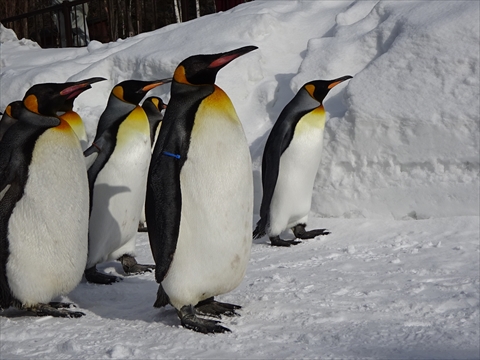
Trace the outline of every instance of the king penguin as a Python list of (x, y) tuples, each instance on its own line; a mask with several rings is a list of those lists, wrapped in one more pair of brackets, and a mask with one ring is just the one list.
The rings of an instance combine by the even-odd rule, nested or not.
[(115, 276), (101, 273), (96, 268), (97, 264), (111, 260), (120, 260), (127, 275), (151, 270), (155, 266), (138, 264), (135, 258), (135, 240), (140, 216), (144, 202), (148, 168), (151, 157), (150, 128), (146, 113), (138, 104), (149, 90), (172, 80), (169, 79), (150, 81), (128, 80), (116, 85), (112, 90), (106, 108), (99, 119), (96, 135), (91, 147), (84, 152), (85, 157), (98, 153), (95, 160), (88, 170), (91, 202), (91, 210), (89, 228), (89, 252), (85, 274), (87, 281), (100, 284), (110, 284), (120, 279)]
[[(160, 130), (163, 117), (162, 111), (166, 109), (167, 106), (160, 97), (153, 96), (144, 100), (142, 106), (147, 116), (150, 126), (150, 132), (152, 151), (154, 146)], [(147, 232), (145, 209), (143, 205), (142, 212), (140, 217), (138, 231), (141, 232)]]
[(311, 81), (303, 86), (281, 112), (269, 135), (264, 150), (262, 161), (262, 178), (263, 194), (260, 211), (260, 219), (253, 234), (253, 238), (259, 238), (268, 233), (272, 246), (285, 246), (296, 245), (300, 241), (280, 239), (280, 234), (285, 230), (291, 228), (296, 238), (309, 239), (316, 236), (330, 234), (326, 229), (305, 230), (308, 214), (310, 210), (313, 187), (316, 174), (320, 163), (323, 140), (323, 133), (326, 119), (323, 104), (323, 100), (332, 88), (352, 76), (345, 76), (340, 78), (328, 81), (322, 80)]
[(10, 127), (12, 125), (18, 120), (19, 113), (22, 106), (22, 102), (20, 99), (19, 101), (15, 101), (11, 103), (6, 107), (1, 119), (0, 120), (0, 141), (1, 141), (5, 133)]
[(213, 333), (231, 331), (214, 321), (201, 318), (197, 314), (218, 317), (222, 315), (234, 316), (239, 306), (215, 301), (214, 296), (226, 293), (236, 288), (244, 277), (251, 249), (251, 230), (253, 206), (253, 179), (249, 149), (242, 126), (231, 101), (224, 91), (214, 84), (217, 72), (233, 60), (258, 48), (252, 45), (219, 54), (191, 56), (180, 63), (175, 71), (171, 88), (171, 96), (152, 157), (147, 187), (146, 208), (149, 239), (156, 266), (155, 275), (159, 286), (155, 307), (165, 306), (169, 303), (175, 308), (183, 326), (202, 333)]
[(33, 312), (38, 316), (47, 315), (62, 317), (81, 317), (83, 312), (66, 310), (70, 304), (49, 302), (56, 296), (68, 294), (81, 281), (87, 258), (88, 240), (89, 190), (85, 163), (78, 138), (67, 122), (54, 116), (64, 103), (90, 88), (89, 81), (65, 84), (37, 84), (30, 88), (25, 95), (16, 121), (5, 134), (0, 144), (0, 307), (4, 309), (13, 306)]

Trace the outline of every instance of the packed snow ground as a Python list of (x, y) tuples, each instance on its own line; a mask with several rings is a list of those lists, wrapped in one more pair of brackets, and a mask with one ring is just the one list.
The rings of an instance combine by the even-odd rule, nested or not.
[[(29, 40), (17, 40), (13, 32), (1, 27), (0, 109), (20, 98), (31, 85), (40, 82), (59, 82), (97, 76), (109, 78), (81, 95), (75, 104), (93, 138), (97, 121), (114, 83), (131, 78), (150, 80), (169, 77), (178, 63), (191, 54), (222, 52), (246, 45), (257, 45), (259, 49), (232, 62), (218, 74), (217, 83), (229, 94), (244, 125), (254, 165), (256, 215), (261, 201), (260, 170), (262, 149), (274, 120), (296, 91), (307, 81), (353, 75), (352, 79), (334, 89), (324, 103), (330, 120), (326, 124), (323, 158), (315, 185), (309, 228), (326, 227), (333, 233), (286, 249), (269, 247), (265, 238), (254, 241), (251, 260), (244, 283), (234, 291), (218, 299), (243, 305), (242, 317), (223, 320), (233, 333), (207, 336), (182, 329), (173, 308), (153, 309), (157, 286), (151, 273), (127, 278), (119, 284), (104, 286), (82, 283), (65, 299), (75, 302), (88, 316), (78, 319), (31, 318), (12, 308), (0, 316), (1, 359), (38, 358), (263, 358), (424, 358), (453, 359), (480, 358), (479, 331), (479, 218), (480, 212), (479, 185), (480, 87), (479, 83), (480, 3), (476, 1), (341, 1), (254, 1), (225, 12), (107, 44), (92, 42), (84, 49), (41, 49)], [(138, 244), (139, 260), (152, 262), (146, 234), (140, 234)], [(119, 262), (103, 264), (105, 271), (123, 275)], [(168, 101), (168, 85), (151, 91)]]

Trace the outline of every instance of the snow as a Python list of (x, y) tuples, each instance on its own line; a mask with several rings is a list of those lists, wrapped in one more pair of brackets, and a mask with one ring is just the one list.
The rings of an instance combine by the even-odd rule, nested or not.
[[(262, 150), (269, 132), (280, 111), (305, 82), (316, 79), (333, 79), (347, 74), (355, 77), (332, 90), (324, 104), (329, 118), (325, 131), (323, 157), (315, 184), (309, 228), (329, 228), (332, 234), (304, 242), (292, 248), (271, 248), (265, 238), (254, 241), (250, 263), (243, 285), (218, 299), (242, 305), (241, 317), (221, 320), (233, 333), (209, 336), (182, 329), (173, 308), (153, 309), (157, 286), (152, 274), (128, 277), (111, 287), (82, 283), (63, 300), (74, 302), (87, 315), (81, 319), (31, 318), (12, 308), (0, 315), (0, 358), (98, 359), (107, 358), (298, 358), (453, 359), (480, 358), (479, 309), (480, 202), (479, 193), (480, 86), (479, 81), (480, 5), (479, 1), (252, 1), (230, 10), (107, 44), (92, 41), (86, 48), (43, 49), (27, 39), (18, 40), (10, 30), (0, 27), (1, 56), (0, 109), (20, 98), (31, 85), (40, 82), (60, 82), (98, 76), (108, 78), (80, 96), (74, 105), (85, 121), (90, 140), (94, 136), (96, 124), (114, 84), (126, 79), (162, 79), (170, 76), (178, 63), (191, 54), (224, 52), (244, 45), (256, 45), (260, 49), (239, 58), (220, 71), (216, 83), (228, 93), (243, 123), (252, 155), (255, 185), (255, 220), (261, 199), (260, 170)], [(137, 247), (141, 263), (152, 263), (147, 236), (139, 233)], [(120, 263), (103, 263), (103, 270), (124, 276)], [(169, 102), (169, 86), (162, 86), (150, 92)]]

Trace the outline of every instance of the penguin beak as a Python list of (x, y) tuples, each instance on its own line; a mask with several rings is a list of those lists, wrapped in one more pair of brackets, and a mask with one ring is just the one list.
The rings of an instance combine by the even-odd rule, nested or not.
[(220, 68), (226, 65), (233, 60), (245, 54), (254, 50), (258, 49), (258, 47), (254, 46), (245, 46), (225, 53), (219, 54), (219, 57), (212, 61), (208, 66), (208, 68), (212, 69), (216, 68)]
[(92, 78), (80, 81), (75, 83), (75, 85), (70, 86), (60, 91), (60, 95), (68, 97), (67, 98), (67, 99), (71, 99), (76, 97), (84, 91), (90, 89), (91, 87), (90, 83), (91, 84), (97, 82), (106, 80), (105, 78), (97, 77), (93, 78)]
[(147, 92), (152, 89), (156, 87), (164, 84), (169, 83), (172, 81), (172, 78), (168, 78), (156, 81), (155, 81), (145, 86), (138, 91), (136, 92)]
[(331, 89), (337, 85), (344, 81), (352, 78), (352, 76), (348, 75), (346, 76), (344, 76), (337, 79), (331, 80), (331, 82), (328, 86), (328, 89)]

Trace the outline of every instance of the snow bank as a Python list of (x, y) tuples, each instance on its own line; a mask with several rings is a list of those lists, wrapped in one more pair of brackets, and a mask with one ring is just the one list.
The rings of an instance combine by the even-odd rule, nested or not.
[[(268, 132), (280, 112), (304, 83), (313, 79), (329, 79), (349, 74), (355, 77), (334, 89), (324, 104), (330, 116), (325, 133), (324, 155), (316, 181), (312, 210), (313, 214), (324, 217), (421, 218), (479, 214), (479, 2), (401, 2), (365, 1), (343, 2), (297, 1), (255, 1), (224, 12), (107, 44), (92, 41), (87, 48), (41, 49), (34, 43), (15, 41), (4, 27), (0, 29), (1, 38), (11, 37), (1, 44), (2, 59), (0, 108), (20, 98), (31, 85), (38, 82), (75, 80), (95, 76), (107, 77), (108, 81), (97, 84), (76, 101), (76, 108), (85, 120), (89, 137), (93, 137), (98, 117), (104, 109), (109, 92), (114, 84), (129, 78), (150, 79), (169, 77), (180, 61), (192, 54), (221, 52), (245, 45), (256, 45), (260, 49), (237, 60), (219, 73), (217, 82), (230, 96), (244, 125), (254, 164), (256, 212), (261, 198), (260, 174), (261, 156)], [(151, 91), (168, 101), (170, 87), (166, 85)]]

